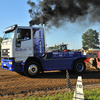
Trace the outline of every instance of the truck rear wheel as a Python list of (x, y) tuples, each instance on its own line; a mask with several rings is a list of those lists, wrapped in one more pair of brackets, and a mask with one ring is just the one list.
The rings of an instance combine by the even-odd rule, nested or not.
[(25, 75), (30, 77), (34, 77), (38, 75), (40, 71), (40, 67), (38, 63), (34, 61), (35, 62), (32, 61), (28, 63), (27, 63), (24, 70)]
[(79, 74), (80, 73), (84, 73), (86, 69), (86, 64), (85, 66), (84, 60), (78, 59), (80, 60), (77, 60), (74, 64), (73, 69), (75, 73)]

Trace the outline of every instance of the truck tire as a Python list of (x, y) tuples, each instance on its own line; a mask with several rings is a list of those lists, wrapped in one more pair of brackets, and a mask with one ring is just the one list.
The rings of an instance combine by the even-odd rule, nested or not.
[(30, 61), (30, 62), (26, 64), (24, 71), (24, 73), (25, 75), (30, 77), (34, 77), (38, 75), (40, 71), (40, 67), (38, 63), (34, 61)]
[(80, 60), (76, 60), (74, 64), (73, 69), (74, 73), (78, 74), (83, 73), (84, 73), (86, 69), (86, 64), (85, 66), (84, 60), (78, 59)]

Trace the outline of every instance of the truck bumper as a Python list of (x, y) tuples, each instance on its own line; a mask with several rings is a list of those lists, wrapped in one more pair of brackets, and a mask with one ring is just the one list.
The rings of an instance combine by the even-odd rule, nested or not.
[(24, 63), (19, 62), (21, 63), (15, 63), (14, 59), (9, 60), (7, 59), (1, 59), (1, 62), (2, 68), (8, 70), (18, 72), (24, 72)]

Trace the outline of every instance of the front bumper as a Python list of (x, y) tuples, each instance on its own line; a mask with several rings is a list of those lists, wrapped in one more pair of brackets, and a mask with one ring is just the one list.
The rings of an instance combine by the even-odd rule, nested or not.
[[(5, 59), (1, 59), (1, 62), (2, 68), (8, 70), (18, 72), (24, 72), (24, 63), (18, 62), (19, 63), (15, 63), (14, 59), (9, 59), (11, 60)], [(12, 62), (12, 63), (11, 64), (11, 62)]]

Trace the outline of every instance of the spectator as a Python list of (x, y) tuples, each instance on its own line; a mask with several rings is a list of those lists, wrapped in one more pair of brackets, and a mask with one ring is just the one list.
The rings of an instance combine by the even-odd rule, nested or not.
[(24, 36), (24, 40), (29, 40), (30, 39), (29, 34), (27, 31), (25, 38)]

